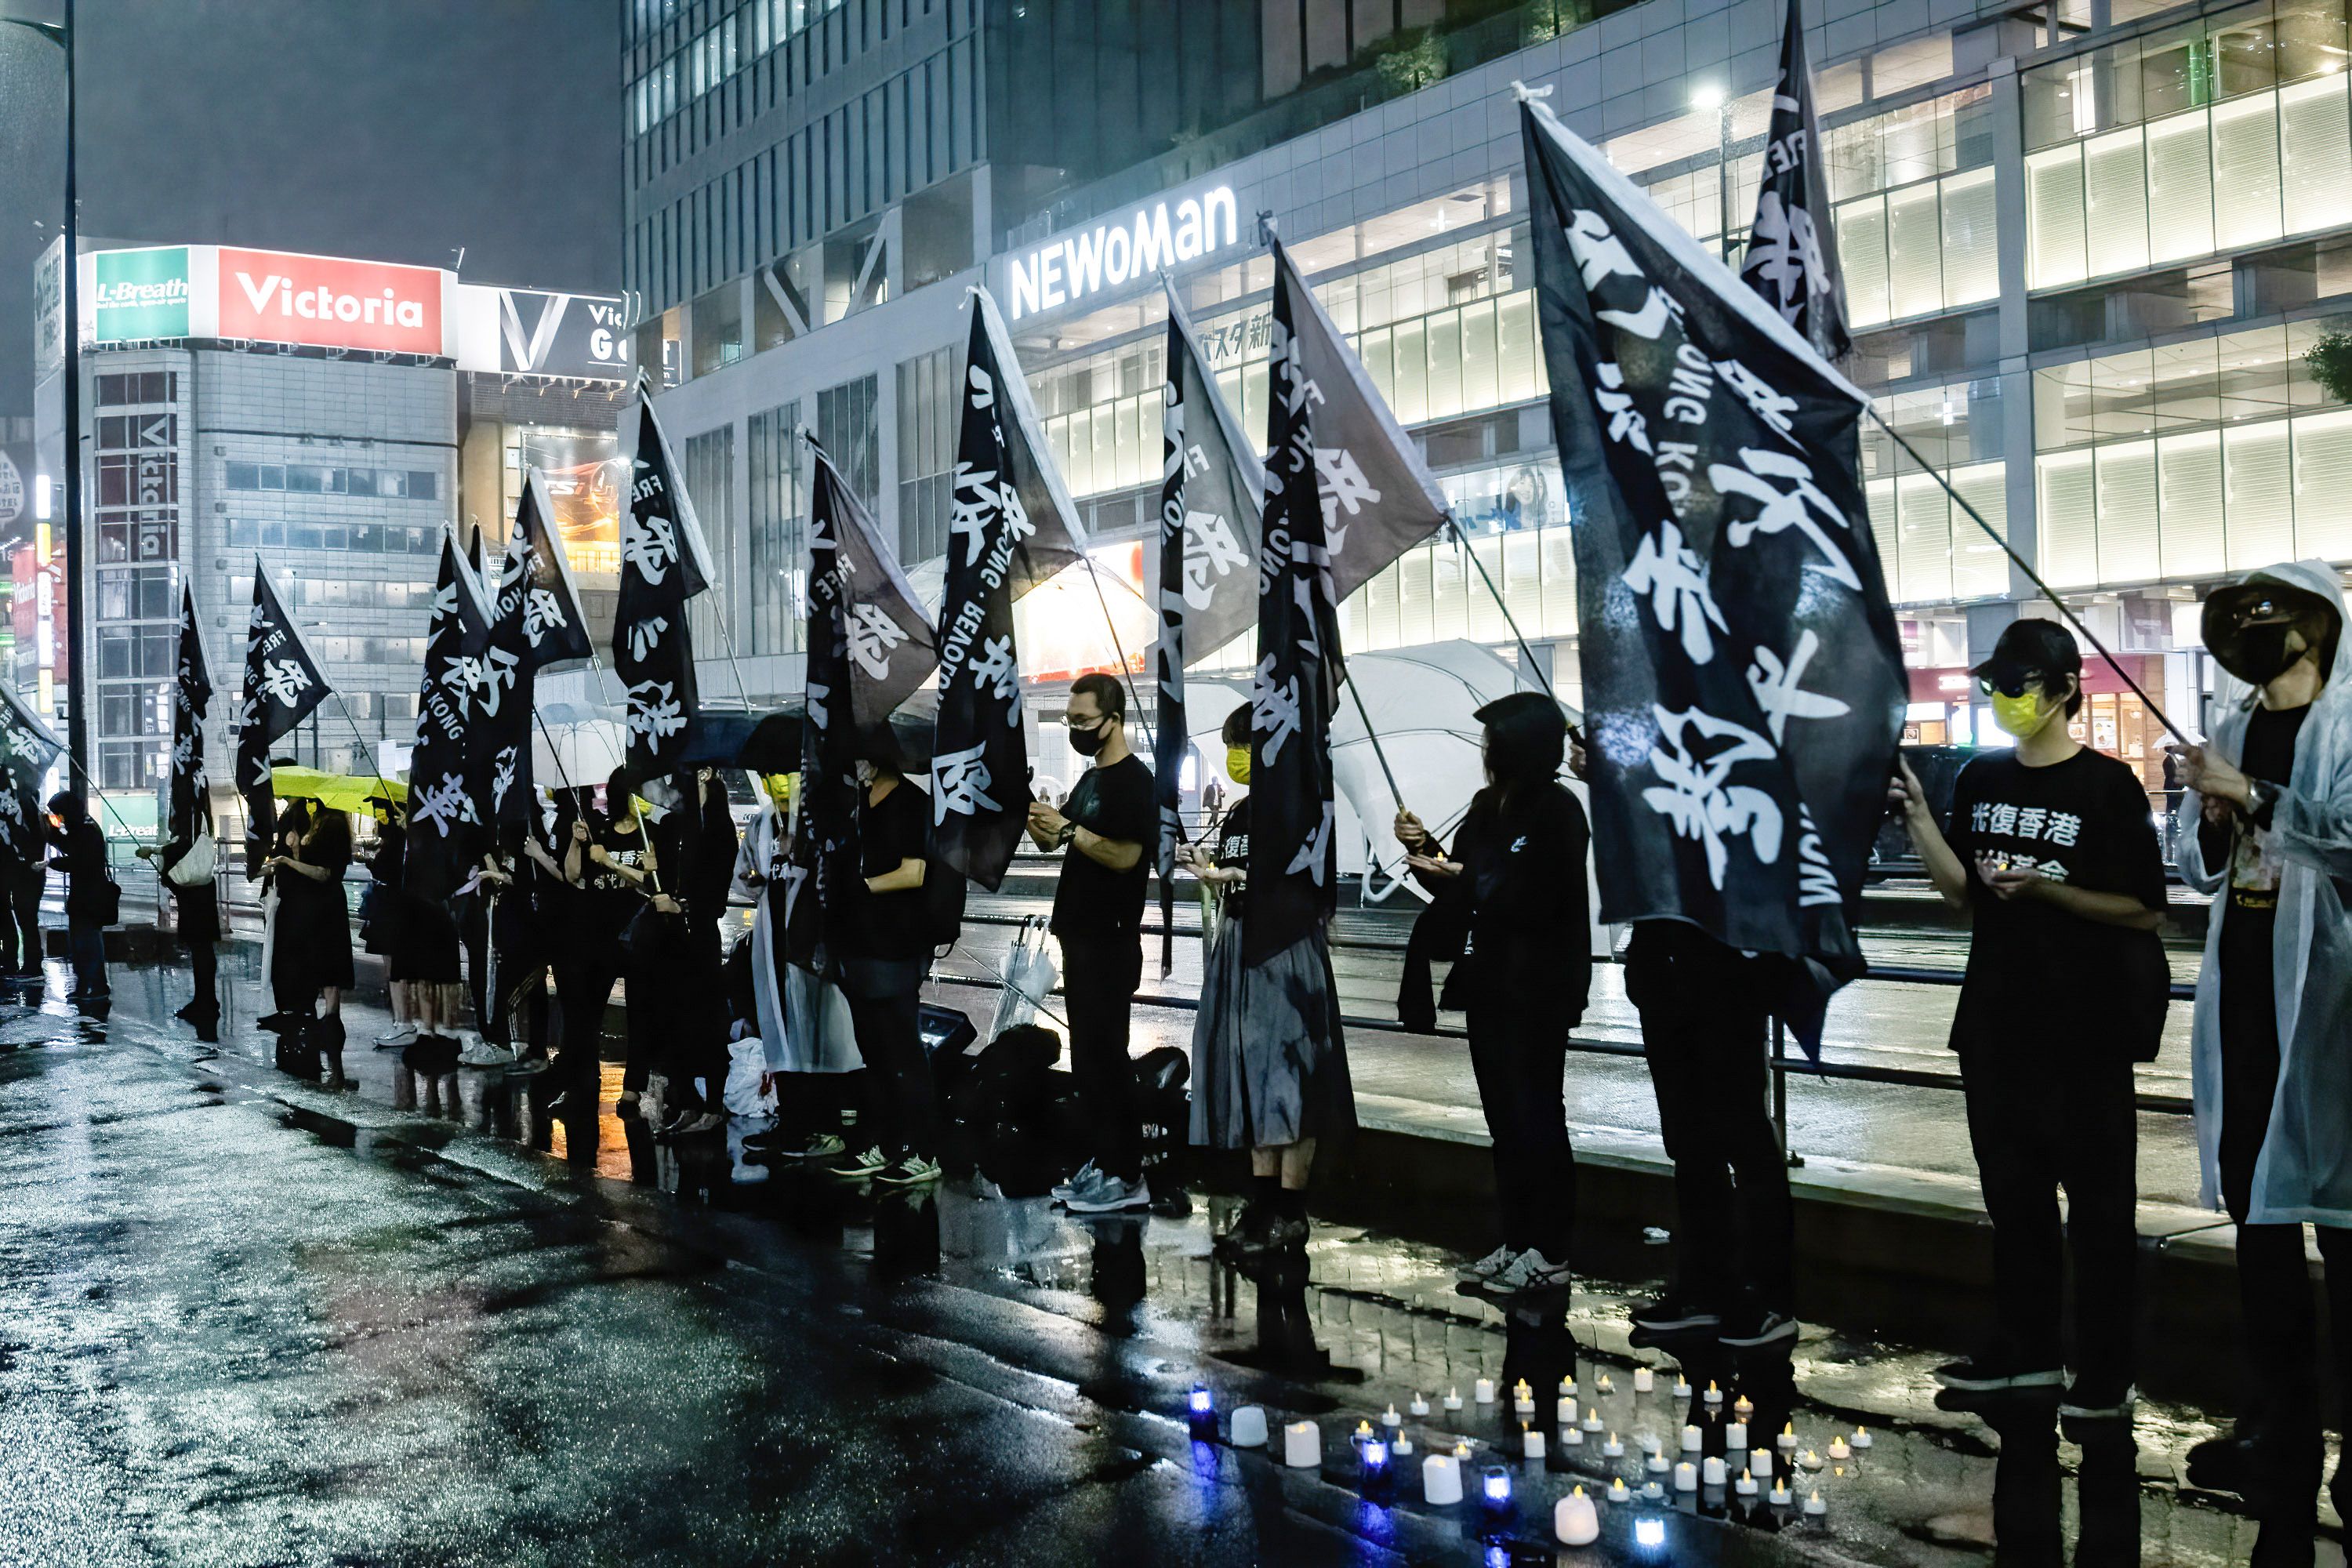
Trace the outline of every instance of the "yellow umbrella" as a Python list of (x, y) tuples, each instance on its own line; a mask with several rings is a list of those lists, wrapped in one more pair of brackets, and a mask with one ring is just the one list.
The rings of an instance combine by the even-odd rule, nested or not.
[(362, 810), (371, 798), (386, 798), (404, 803), (407, 797), (407, 787), (402, 781), (371, 775), (340, 775), (308, 767), (283, 765), (271, 769), (272, 790), (280, 798), (313, 798), (327, 809), (347, 812)]

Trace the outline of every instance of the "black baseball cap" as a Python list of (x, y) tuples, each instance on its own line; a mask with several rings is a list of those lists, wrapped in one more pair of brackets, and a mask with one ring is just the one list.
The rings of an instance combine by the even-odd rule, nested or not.
[(2054, 690), (2069, 674), (2078, 676), (2083, 668), (2082, 653), (2072, 634), (2057, 621), (2028, 616), (2012, 622), (2002, 631), (1990, 656), (1971, 669), (1971, 674), (1995, 689), (2012, 696), (2021, 694), (2026, 679), (2038, 677), (2045, 692)]

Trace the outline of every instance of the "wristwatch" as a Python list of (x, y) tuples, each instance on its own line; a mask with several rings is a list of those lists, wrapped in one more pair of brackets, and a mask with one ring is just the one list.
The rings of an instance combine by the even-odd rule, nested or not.
[(2255, 779), (2248, 781), (2248, 795), (2247, 815), (2258, 826), (2268, 827), (2280, 790), (2275, 784), (2263, 780)]
[(1078, 824), (1066, 822), (1055, 841), (1055, 849), (1064, 849), (1071, 845), (1078, 829)]

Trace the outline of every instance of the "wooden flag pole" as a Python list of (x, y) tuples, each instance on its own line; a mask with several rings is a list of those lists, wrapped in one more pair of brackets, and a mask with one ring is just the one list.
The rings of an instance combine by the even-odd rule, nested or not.
[(2198, 743), (2178, 727), (2083, 621), (2009, 543), (1951, 485), (1943, 473), (1929, 462), (1881, 416), (1871, 400), (1862, 405), (1874, 423), (1922, 469), (1937, 480), (1952, 500), (1986, 533), (2040, 594), (2048, 599), (2158, 721), (2185, 747)]

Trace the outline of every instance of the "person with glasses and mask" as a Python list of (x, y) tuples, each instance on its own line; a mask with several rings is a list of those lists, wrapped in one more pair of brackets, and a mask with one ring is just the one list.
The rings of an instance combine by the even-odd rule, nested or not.
[[(2214, 897), (2193, 1012), (2191, 1064), (2205, 1203), (2224, 1207), (2236, 1224), (2236, 1259), (2250, 1359), (2249, 1396), (2233, 1434), (2192, 1447), (2187, 1471), (2193, 1485), (2242, 1494), (2263, 1523), (2252, 1558), (2257, 1564), (2313, 1562), (2315, 1495), (2325, 1455), (2313, 1302), (2304, 1225), (2314, 1225), (2326, 1276), (2339, 1403), (2352, 1410), (2352, 1165), (2342, 1154), (2352, 1110), (2346, 1047), (2352, 1038), (2352, 925), (2345, 910), (2352, 867), (2352, 654), (2346, 645), (2338, 574), (2323, 561), (2274, 565), (2213, 592), (2203, 607), (2203, 642), (2229, 679), (2216, 681), (2209, 742), (2184, 748), (2178, 862), (2184, 882)], [(2330, 1489), (2340, 1514), (2352, 1507), (2352, 1477), (2340, 1463)]]
[(1031, 802), (1026, 828), (1040, 850), (1066, 852), (1050, 926), (1061, 947), (1071, 1064), (1085, 1116), (1097, 1142), (1094, 1157), (1053, 1194), (1076, 1215), (1149, 1207), (1151, 1196), (1142, 1171), (1140, 1111), (1129, 1053), (1129, 1012), (1141, 976), (1141, 920), (1150, 866), (1144, 847), (1156, 838), (1158, 818), (1150, 768), (1129, 746), (1125, 728), (1126, 692), (1118, 679), (1092, 672), (1073, 682), (1066, 716), (1071, 747), (1093, 762), (1060, 809), (1043, 800)]
[[(1916, 774), (1902, 761), (1889, 791), (1930, 879), (1947, 903), (1969, 913), (1970, 950), (1949, 1042), (1959, 1055), (1969, 1126), (1993, 1240), (1996, 1325), (1983, 1351), (1937, 1369), (1937, 1381), (1966, 1396), (1998, 1395), (2064, 1384), (2063, 1256), (2070, 1245), (2074, 1265), (2074, 1374), (2061, 1408), (2071, 1418), (2127, 1418), (2131, 1411), (2137, 1265), (2135, 1064), (2156, 1057), (2170, 982), (2157, 931), (2166, 903), (2164, 870), (2153, 815), (2140, 778), (2126, 763), (2082, 746), (2067, 728), (2083, 703), (2081, 654), (2071, 633), (2050, 619), (2019, 619), (1974, 672), (2013, 748), (1979, 753), (1958, 774), (1947, 825), (1938, 826)], [(2056, 1194), (2063, 1186), (2068, 1204), (2063, 1230)]]

